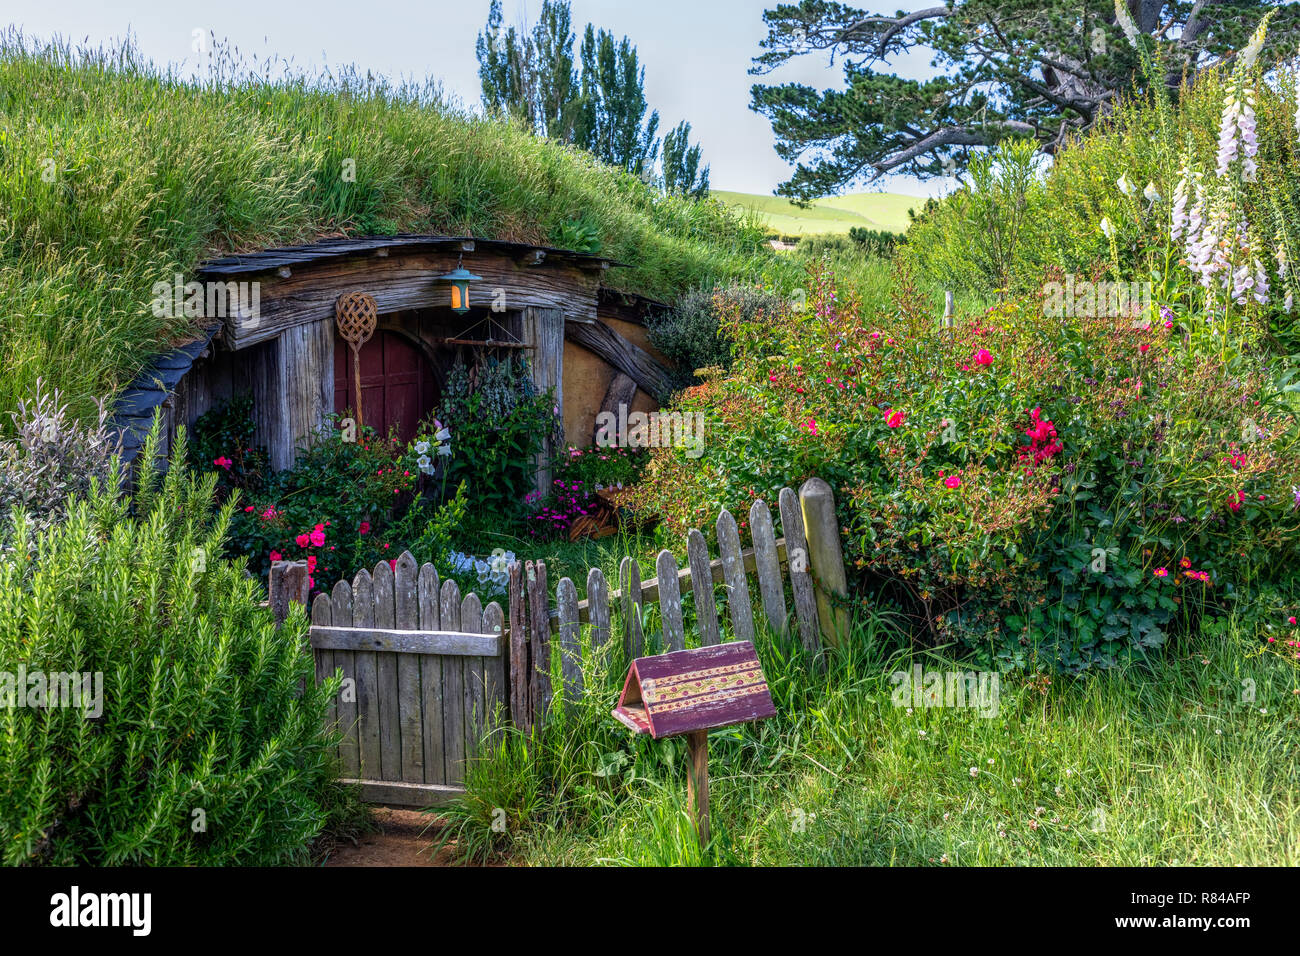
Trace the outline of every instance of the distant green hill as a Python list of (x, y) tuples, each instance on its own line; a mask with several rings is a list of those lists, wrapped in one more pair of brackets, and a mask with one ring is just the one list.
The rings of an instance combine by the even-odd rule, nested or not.
[(891, 193), (861, 193), (830, 197), (818, 201), (808, 208), (800, 208), (781, 197), (717, 190), (712, 190), (711, 195), (726, 203), (753, 210), (774, 230), (783, 234), (798, 235), (823, 233), (845, 234), (854, 226), (903, 233), (909, 224), (908, 209), (919, 208), (925, 203), (925, 198)]

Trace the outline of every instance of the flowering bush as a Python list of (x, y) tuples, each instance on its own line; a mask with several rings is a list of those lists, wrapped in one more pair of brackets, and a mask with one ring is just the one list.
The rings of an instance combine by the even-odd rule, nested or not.
[(1292, 488), (1300, 468), (1295, 402), (1267, 358), (1242, 343), (1192, 334), (1193, 316), (1166, 322), (1089, 318), (1045, 321), (1035, 298), (1014, 299), (953, 330), (938, 327), (901, 272), (892, 314), (868, 315), (851, 296), (842, 296), (827, 269), (813, 274), (807, 311), (768, 317), (764, 329), (751, 329), (737, 314), (723, 320), (738, 350), (735, 369), (683, 394), (681, 406), (707, 415), (703, 458), (692, 460), (672, 449), (656, 450), (643, 483), (627, 499), (658, 511), (671, 526), (707, 528), (722, 505), (741, 516), (755, 496), (772, 502), (779, 487), (817, 474), (836, 486), (852, 562), (868, 585), (909, 613), (934, 644), (958, 640), (1006, 663), (1044, 663), (1076, 671), (1141, 655), (1165, 642), (1171, 625), (1231, 600), (1235, 587), (1284, 575), (1300, 536), (1300, 499)]
[(248, 556), (251, 572), (264, 577), (275, 560), (307, 560), (313, 588), (329, 589), (335, 581), (382, 560), (394, 561), (408, 547), (420, 560), (438, 560), (450, 547), (452, 537), (463, 521), (467, 504), (463, 485), (448, 499), (445, 475), (439, 480), (437, 463), (449, 460), (452, 433), (436, 421), (407, 444), (365, 429), (354, 435), (331, 421), (300, 454), (293, 468), (277, 473), (239, 466), (258, 459), (255, 454), (240, 456), (236, 449), (247, 446), (252, 437), (229, 424), (240, 420), (238, 413), (223, 405), (197, 423), (201, 462), (217, 475), (220, 501), (239, 493), (231, 537), (231, 552)]
[(266, 450), (256, 445), (254, 438), (253, 399), (251, 393), (245, 393), (217, 405), (196, 420), (192, 429), (193, 441), (190, 447), (190, 464), (195, 470), (216, 472), (219, 498), (225, 499), (232, 489), (255, 490), (263, 484), (269, 475), (269, 462)]
[(570, 447), (555, 463), (554, 479), (549, 494), (530, 492), (525, 498), (531, 536), (544, 540), (567, 538), (575, 523), (581, 518), (598, 515), (610, 510), (612, 506), (598, 497), (598, 492), (615, 493), (630, 486), (638, 479), (647, 459), (646, 449), (597, 446), (585, 449)]

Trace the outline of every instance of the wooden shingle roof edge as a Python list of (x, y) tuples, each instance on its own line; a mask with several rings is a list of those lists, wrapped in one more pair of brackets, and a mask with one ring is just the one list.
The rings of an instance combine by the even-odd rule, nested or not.
[(142, 372), (124, 389), (115, 402), (109, 426), (120, 434), (122, 461), (129, 463), (138, 455), (152, 423), (155, 412), (169, 396), (183, 377), (208, 347), (221, 327), (219, 323), (200, 331), (193, 340), (154, 357)]
[(331, 259), (397, 249), (413, 252), (432, 250), (462, 252), (485, 251), (516, 257), (530, 257), (533, 264), (540, 264), (548, 260), (570, 263), (584, 268), (603, 270), (610, 267), (622, 267), (627, 265), (604, 256), (526, 243), (481, 238), (412, 234), (399, 234), (388, 236), (370, 236), (354, 238), (328, 238), (311, 244), (268, 249), (214, 259), (199, 264), (198, 271), (200, 275), (213, 277), (267, 272)]

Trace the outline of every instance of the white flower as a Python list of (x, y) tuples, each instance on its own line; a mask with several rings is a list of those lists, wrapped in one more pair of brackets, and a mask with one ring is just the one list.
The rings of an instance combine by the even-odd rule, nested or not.
[(1156, 188), (1152, 182), (1148, 182), (1143, 191), (1143, 195), (1149, 203), (1154, 204), (1162, 199)]
[(430, 442), (422, 440), (415, 444), (414, 449), (418, 455), (426, 455), (430, 448)]
[(1128, 180), (1126, 172), (1117, 181), (1117, 186), (1124, 195), (1131, 196), (1135, 191), (1136, 187)]
[(969, 773), (972, 778), (977, 777), (979, 773), (978, 768), (973, 766), (969, 768)]
[(450, 444), (440, 444), (437, 449), (437, 454), (441, 456), (450, 456), (452, 452)]
[(1108, 238), (1113, 238), (1115, 234), (1115, 230), (1108, 217), (1103, 217), (1099, 224), (1100, 231)]
[(443, 427), (435, 433), (435, 438), (440, 442), (445, 442), (450, 440), (451, 436), (450, 429)]

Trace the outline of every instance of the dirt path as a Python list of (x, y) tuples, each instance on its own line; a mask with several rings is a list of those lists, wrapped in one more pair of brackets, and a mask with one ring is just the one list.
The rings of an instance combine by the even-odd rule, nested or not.
[(359, 836), (357, 846), (348, 841), (341, 844), (331, 852), (324, 865), (328, 867), (409, 867), (452, 866), (452, 846), (444, 847), (435, 858), (431, 853), (431, 845), (437, 837), (438, 819), (422, 812), (375, 806), (373, 812), (378, 831)]

